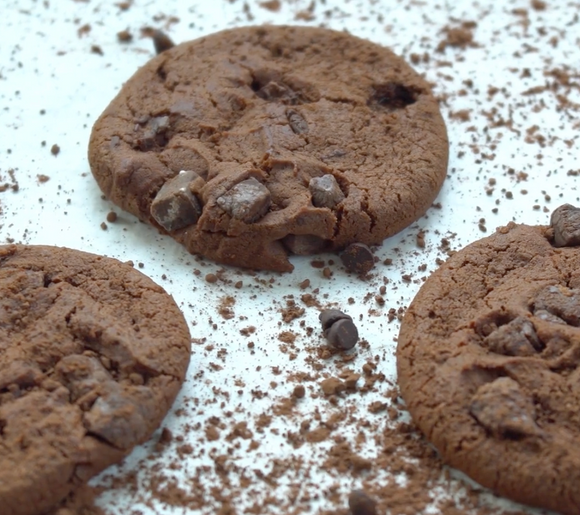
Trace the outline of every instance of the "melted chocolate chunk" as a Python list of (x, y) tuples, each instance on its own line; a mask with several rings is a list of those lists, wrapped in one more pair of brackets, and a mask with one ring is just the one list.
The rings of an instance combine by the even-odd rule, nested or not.
[(510, 438), (515, 439), (538, 434), (540, 430), (535, 422), (535, 411), (532, 401), (522, 391), (516, 381), (507, 377), (500, 377), (492, 382), (485, 384), (479, 388), (473, 397), (469, 409), (470, 414), (487, 430), (494, 436), (498, 438)]
[(190, 183), (199, 177), (194, 171), (181, 171), (178, 175), (169, 180), (164, 184), (155, 197), (151, 205), (151, 215), (166, 231), (171, 232), (196, 223), (201, 213), (201, 206), (197, 198), (191, 191), (189, 187)]
[(309, 182), (309, 189), (312, 196), (312, 202), (315, 207), (325, 207), (332, 209), (338, 204), (344, 200), (345, 196), (334, 176), (330, 174), (326, 174), (321, 177), (314, 177)]
[(290, 234), (283, 238), (283, 243), (288, 250), (294, 254), (299, 255), (311, 255), (323, 251), (327, 244), (324, 239), (314, 235), (296, 235)]
[(509, 323), (502, 325), (487, 336), (484, 340), (485, 343), (492, 352), (512, 356), (532, 356), (543, 349), (543, 345), (537, 335), (534, 327), (531, 321), (523, 317), (517, 317)]
[(256, 221), (265, 215), (270, 206), (271, 200), (271, 195), (268, 189), (255, 178), (250, 178), (237, 184), (222, 196), (217, 199), (217, 204), (233, 218), (240, 220), (246, 223), (251, 223)]

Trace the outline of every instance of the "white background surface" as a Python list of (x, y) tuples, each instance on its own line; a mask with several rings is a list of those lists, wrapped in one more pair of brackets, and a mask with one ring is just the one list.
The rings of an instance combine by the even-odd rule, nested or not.
[[(310, 2), (283, 0), (280, 12), (272, 12), (248, 0), (250, 20), (241, 1), (137, 1), (125, 12), (112, 1), (32, 0), (2, 0), (0, 11), (0, 184), (13, 184), (8, 170), (12, 170), (20, 189), (0, 192), (0, 241), (62, 245), (144, 264), (142, 270), (172, 294), (184, 313), (194, 339), (208, 338), (205, 344), (194, 344), (189, 377), (173, 409), (182, 408), (184, 416), (169, 415), (164, 425), (191, 440), (195, 452), (182, 460), (181, 469), (172, 473), (180, 482), (211, 460), (199, 451), (203, 446), (203, 431), (183, 433), (184, 424), (205, 426), (209, 418), (233, 410), (233, 420), (250, 420), (250, 415), (269, 411), (278, 397), (287, 397), (295, 386), (287, 374), (298, 370), (311, 371), (307, 359), (323, 341), (315, 308), (307, 308), (303, 318), (285, 325), (279, 311), (286, 305), (285, 295), (292, 295), (300, 306), (300, 294), (319, 288), (318, 298), (324, 306), (339, 306), (358, 320), (359, 332), (371, 345), (357, 349), (353, 369), (378, 355), (380, 368), (394, 383), (397, 322), (387, 323), (387, 310), (407, 306), (428, 273), (437, 267), (435, 260), (446, 256), (439, 248), (441, 237), (450, 237), (451, 247), (457, 249), (485, 234), (477, 227), (482, 217), (488, 233), (511, 220), (532, 224), (547, 223), (550, 211), (562, 202), (578, 203), (577, 177), (568, 173), (578, 171), (578, 104), (562, 109), (555, 94), (567, 94), (580, 104), (578, 68), (580, 61), (578, 3), (550, 1), (545, 10), (534, 10), (529, 2), (329, 0), (314, 2), (313, 21), (296, 20)], [(245, 283), (240, 290), (224, 281), (208, 285), (203, 277), (222, 268), (187, 254), (180, 246), (103, 200), (87, 166), (86, 151), (92, 123), (135, 70), (153, 56), (153, 44), (138, 31), (146, 26), (164, 29), (176, 43), (246, 23), (299, 23), (343, 29), (387, 46), (410, 60), (411, 53), (432, 55), (414, 67), (434, 83), (448, 127), (451, 148), (448, 178), (437, 200), (442, 209), (430, 209), (426, 216), (376, 250), (380, 259), (393, 258), (392, 266), (378, 265), (369, 282), (347, 275), (334, 255), (321, 258), (335, 260), (330, 281), (305, 258), (293, 258), (296, 269), (292, 274), (250, 274), (226, 268), (224, 278)], [(187, 513), (183, 508), (169, 508), (151, 498), (142, 469), (171, 460), (172, 447), (164, 454), (151, 454), (152, 444), (137, 448), (121, 467), (112, 467), (96, 483), (110, 485), (110, 472), (123, 477), (137, 470), (137, 490), (113, 486), (98, 501), (111, 514), (127, 514), (129, 506), (148, 514)], [(301, 454), (312, 457), (323, 453), (326, 443), (305, 445), (296, 452), (281, 436), (265, 431), (260, 452), (245, 454), (246, 441), (230, 458), (240, 467), (268, 469), (273, 457)], [(363, 483), (364, 476), (335, 476), (317, 470), (315, 480), (320, 487), (320, 500), (300, 507), (306, 514), (345, 506), (347, 492)], [(474, 47), (435, 50), (447, 27), (458, 27), (462, 21), (475, 21)], [(547, 71), (566, 68), (574, 75), (570, 85), (531, 95), (521, 95), (530, 88), (557, 82)], [(296, 332), (299, 355), (292, 363), (280, 349), (277, 335), (284, 330)], [(325, 399), (306, 398), (300, 406), (302, 418), (335, 410)], [(338, 480), (343, 497), (340, 506), (325, 500), (324, 488)], [(273, 491), (263, 483), (260, 491), (234, 501), (239, 510)], [(220, 303), (227, 295), (235, 297), (234, 317), (226, 321), (218, 312)], [(380, 392), (342, 401), (346, 403), (361, 402), (361, 411), (373, 400), (384, 400)], [(274, 495), (285, 496), (285, 484), (300, 476), (287, 472)], [(373, 297), (388, 279), (385, 306), (378, 305)], [(119, 43), (116, 33), (127, 28), (135, 36), (131, 43)], [(252, 402), (250, 389), (270, 390), (268, 398)], [(103, 231), (100, 226), (112, 209), (120, 218)], [(195, 513), (215, 513), (219, 506), (209, 495), (206, 507)], [(426, 249), (416, 248), (417, 230), (426, 230)], [(481, 503), (514, 508), (483, 493)], [(545, 139), (545, 144), (526, 136), (533, 125)], [(443, 496), (458, 489), (454, 481), (439, 486)], [(239, 330), (252, 324), (258, 330), (249, 338), (241, 336)], [(485, 113), (514, 124), (492, 126)], [(335, 361), (326, 360), (324, 374), (336, 374)], [(370, 459), (376, 451), (370, 442), (360, 453)], [(469, 109), (469, 121), (461, 121), (451, 115)], [(307, 384), (307, 393), (320, 393), (317, 381)], [(310, 337), (299, 325), (301, 319), (315, 331)], [(244, 394), (237, 394), (236, 379), (246, 382)], [(312, 286), (303, 291), (297, 285), (308, 277)], [(216, 475), (208, 474), (208, 482), (221, 489)], [(497, 181), (490, 196), (486, 192), (489, 178)], [(56, 158), (49, 150), (54, 143), (62, 149)], [(390, 423), (384, 412), (375, 416), (380, 423)], [(105, 55), (91, 53), (91, 45), (99, 45)], [(90, 32), (79, 35), (78, 28), (90, 23)], [(283, 374), (273, 375), (270, 368), (280, 364)], [(51, 177), (45, 184), (36, 180), (39, 173)], [(410, 283), (401, 282), (402, 273), (414, 276)], [(263, 513), (283, 513), (276, 508), (264, 507)], [(221, 363), (223, 370), (213, 370), (209, 363)], [(227, 349), (227, 356), (220, 362), (219, 349)], [(250, 353), (247, 344), (255, 341), (255, 354)], [(275, 420), (283, 433), (286, 420)], [(211, 445), (227, 447), (222, 438)], [(270, 380), (279, 382), (276, 389), (269, 388)], [(215, 394), (215, 387), (232, 395)], [(348, 436), (353, 428), (340, 428)], [(425, 262), (426, 272), (417, 270)]]

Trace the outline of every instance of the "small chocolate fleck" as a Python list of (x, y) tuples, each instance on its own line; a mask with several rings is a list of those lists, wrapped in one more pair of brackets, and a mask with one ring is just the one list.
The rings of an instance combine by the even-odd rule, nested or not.
[(124, 30), (117, 33), (117, 37), (120, 42), (127, 43), (133, 40), (133, 35), (128, 31), (130, 30)]
[(58, 155), (60, 151), (60, 147), (56, 144), (53, 144), (50, 151), (51, 151), (52, 155), (56, 156)]
[(374, 266), (374, 255), (369, 247), (361, 243), (353, 243), (346, 248), (340, 255), (340, 258), (347, 271), (359, 274), (367, 274)]
[(112, 211), (108, 213), (106, 218), (109, 223), (113, 223), (116, 222), (117, 218), (117, 213), (113, 211)]

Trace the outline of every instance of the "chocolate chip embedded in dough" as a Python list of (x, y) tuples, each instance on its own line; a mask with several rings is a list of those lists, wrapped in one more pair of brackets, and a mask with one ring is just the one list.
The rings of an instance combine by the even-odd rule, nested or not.
[(157, 55), (175, 46), (174, 42), (163, 32), (159, 30), (155, 30), (152, 35), (153, 42), (155, 49)]
[(538, 293), (534, 302), (534, 315), (539, 311), (546, 311), (564, 321), (568, 324), (576, 327), (580, 327), (580, 296), (578, 290), (570, 289), (565, 287), (553, 286), (549, 286)]
[(542, 350), (544, 346), (537, 336), (535, 329), (531, 321), (523, 317), (518, 317), (508, 323), (501, 326), (486, 337), (484, 341), (487, 346), (492, 352), (512, 356), (531, 356)]
[(305, 120), (300, 113), (292, 109), (289, 109), (286, 114), (289, 124), (292, 130), (296, 134), (302, 134), (308, 132), (308, 124)]
[(349, 494), (348, 504), (352, 515), (377, 515), (376, 501), (372, 498), (363, 490), (354, 490)]
[(311, 255), (323, 251), (327, 245), (327, 243), (324, 239), (314, 235), (296, 235), (290, 234), (283, 238), (282, 242), (289, 251), (297, 255)]
[(348, 271), (353, 273), (362, 274), (368, 273), (374, 266), (374, 255), (368, 246), (361, 243), (355, 243), (348, 246), (340, 255), (340, 259)]
[(255, 178), (250, 178), (237, 184), (227, 192), (217, 199), (218, 206), (228, 213), (232, 217), (247, 223), (251, 223), (256, 221), (265, 215), (269, 208), (271, 203), (271, 195), (268, 189)]
[(580, 209), (568, 204), (564, 204), (552, 212), (550, 224), (554, 232), (554, 245), (557, 247), (572, 246), (576, 246), (580, 245)]
[(537, 435), (540, 431), (535, 422), (535, 411), (533, 403), (524, 393), (517, 382), (507, 377), (500, 377), (492, 382), (485, 384), (478, 389), (471, 401), (469, 408), (470, 414), (487, 430), (494, 436), (498, 438), (507, 438), (518, 439), (526, 436)]
[(201, 206), (199, 201), (189, 188), (190, 183), (199, 177), (194, 171), (181, 171), (178, 175), (167, 181), (162, 187), (157, 194), (151, 205), (151, 215), (164, 229), (171, 232), (196, 223), (201, 213)]
[(326, 174), (321, 177), (314, 177), (309, 182), (309, 189), (311, 193), (313, 205), (317, 207), (326, 207), (332, 209), (343, 200), (346, 198), (334, 176), (330, 174)]

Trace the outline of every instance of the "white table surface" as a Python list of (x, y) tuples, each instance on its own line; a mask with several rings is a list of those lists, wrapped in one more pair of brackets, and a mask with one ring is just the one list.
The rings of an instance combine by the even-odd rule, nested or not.
[[(311, 2), (283, 0), (279, 13), (265, 9), (255, 0), (247, 0), (251, 21), (241, 0), (135, 1), (126, 12), (111, 0), (1, 0), (0, 13), (0, 184), (18, 182), (18, 192), (10, 188), (0, 193), (0, 242), (61, 245), (144, 264), (141, 270), (165, 288), (182, 308), (196, 342), (206, 337), (206, 344), (195, 343), (188, 378), (164, 425), (193, 445), (194, 452), (180, 460), (181, 468), (170, 473), (181, 482), (202, 466), (212, 464), (208, 456), (199, 452), (204, 446), (228, 448), (224, 432), (217, 442), (203, 442), (203, 431), (185, 431), (185, 424), (206, 426), (210, 418), (232, 410), (231, 420), (252, 423), (252, 416), (266, 411), (293, 391), (290, 372), (313, 370), (307, 362), (323, 342), (315, 308), (306, 308), (304, 316), (286, 325), (279, 314), (291, 294), (300, 306), (300, 294), (319, 288), (318, 299), (325, 306), (338, 306), (356, 318), (361, 336), (369, 342), (369, 348), (358, 347), (352, 367), (357, 369), (378, 355), (380, 368), (391, 382), (396, 382), (394, 353), (399, 322), (387, 322), (387, 310), (407, 306), (429, 272), (437, 268), (436, 258), (445, 258), (439, 240), (447, 236), (454, 250), (485, 235), (478, 226), (482, 217), (488, 233), (511, 220), (533, 224), (547, 222), (551, 210), (562, 202), (578, 203), (577, 181), (579, 120), (578, 105), (562, 109), (555, 94), (568, 93), (566, 85), (524, 96), (526, 89), (558, 82), (549, 71), (567, 69), (576, 75), (569, 96), (580, 104), (578, 69), (580, 62), (578, 3), (549, 1), (544, 11), (535, 9), (528, 1), (329, 0), (313, 2), (313, 21), (296, 18)], [(300, 23), (348, 31), (389, 47), (404, 57), (427, 52), (431, 58), (414, 66), (435, 84), (450, 138), (449, 172), (435, 209), (376, 250), (380, 259), (393, 258), (390, 266), (379, 264), (368, 282), (349, 276), (331, 254), (333, 277), (328, 279), (305, 258), (293, 258), (295, 272), (288, 274), (259, 273), (254, 276), (226, 267), (224, 278), (245, 283), (240, 290), (224, 281), (209, 285), (203, 277), (222, 268), (208, 261), (200, 262), (171, 240), (104, 200), (90, 172), (86, 155), (91, 126), (128, 77), (154, 55), (151, 40), (140, 36), (141, 27), (163, 28), (176, 43), (247, 23)], [(130, 514), (129, 506), (146, 514), (215, 513), (219, 506), (208, 494), (207, 507), (194, 512), (157, 503), (147, 488), (147, 470), (175, 459), (175, 444), (161, 454), (152, 452), (157, 432), (151, 442), (136, 449), (121, 466), (110, 468), (92, 483), (110, 486), (97, 501), (110, 515)], [(306, 444), (296, 451), (282, 436), (287, 421), (275, 419), (281, 433), (262, 433), (260, 452), (246, 453), (244, 445), (230, 457), (238, 467), (268, 469), (274, 457), (323, 456), (329, 442)], [(321, 490), (337, 481), (343, 494), (339, 505), (322, 498), (303, 509), (305, 514), (345, 507), (347, 492), (363, 483), (364, 477), (310, 470)], [(434, 51), (449, 27), (458, 27), (464, 21), (478, 22), (473, 31), (475, 46)], [(339, 410), (323, 398), (308, 397), (300, 403), (300, 416), (306, 418)], [(279, 349), (281, 330), (297, 333), (298, 358), (292, 361)], [(360, 404), (363, 411), (372, 400), (385, 400), (380, 391), (341, 400), (344, 406)], [(264, 484), (258, 495), (286, 495), (285, 485), (299, 476), (288, 470), (274, 493)], [(481, 503), (513, 510), (522, 508), (481, 491)], [(235, 298), (234, 317), (226, 320), (219, 313), (220, 304), (227, 295)], [(110, 483), (110, 476), (125, 477), (135, 471), (137, 490)], [(461, 496), (459, 480), (439, 484), (441, 495)], [(131, 43), (119, 43), (116, 33), (127, 28), (135, 37)], [(384, 307), (374, 299), (386, 277), (388, 281)], [(426, 232), (426, 249), (417, 249), (415, 237), (420, 228)], [(359, 454), (371, 458), (377, 451), (370, 438)], [(112, 209), (120, 216), (104, 230), (99, 227)], [(321, 374), (336, 374), (336, 361), (328, 359)], [(253, 401), (250, 389), (268, 390), (269, 396)], [(207, 472), (207, 484), (221, 488), (219, 476)], [(235, 501), (240, 513), (252, 500), (243, 495)], [(239, 330), (252, 325), (258, 327), (252, 337), (243, 337)], [(374, 415), (379, 424), (391, 424), (385, 412)], [(345, 423), (339, 428), (349, 440), (355, 432)], [(307, 393), (320, 393), (317, 381), (307, 384)], [(463, 110), (470, 112), (468, 122), (452, 115)], [(308, 277), (312, 285), (304, 291), (297, 285)], [(490, 112), (496, 121), (511, 121), (511, 127), (489, 121)], [(243, 395), (237, 394), (239, 379), (246, 384)], [(490, 178), (496, 181), (491, 195), (486, 192)], [(61, 152), (55, 158), (49, 149), (58, 144)], [(413, 274), (411, 283), (400, 281), (403, 274)], [(92, 45), (99, 45), (104, 55), (91, 52)], [(310, 337), (299, 324), (315, 328)], [(283, 368), (280, 376), (272, 373), (275, 364)], [(255, 342), (255, 353), (251, 355), (247, 342)], [(283, 513), (267, 506), (262, 513)], [(209, 363), (220, 363), (222, 370), (214, 370)], [(50, 177), (46, 183), (38, 180), (40, 174)], [(89, 23), (88, 33), (78, 30)]]

